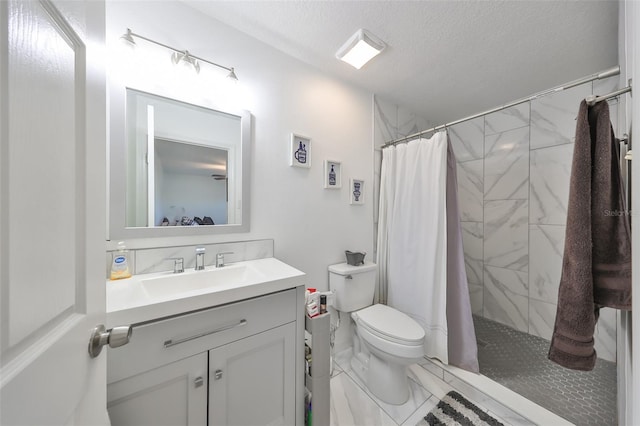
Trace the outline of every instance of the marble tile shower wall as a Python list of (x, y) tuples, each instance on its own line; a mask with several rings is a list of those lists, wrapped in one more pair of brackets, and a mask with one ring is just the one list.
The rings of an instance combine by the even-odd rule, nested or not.
[[(377, 250), (378, 209), (382, 158), (382, 147), (386, 142), (413, 134), (425, 129), (432, 127), (431, 123), (411, 112), (395, 104), (383, 100), (374, 95), (374, 207), (374, 250)], [(375, 262), (376, 256), (375, 251), (369, 260)]]
[[(591, 93), (603, 94), (617, 89), (617, 77), (599, 82), (588, 83), (566, 91), (556, 93), (504, 110), (453, 126), (449, 131), (458, 162), (458, 181), (466, 268), (473, 313), (531, 334), (550, 339), (555, 318), (558, 288), (561, 272), (569, 186), (576, 117), (580, 101)], [(612, 361), (616, 359), (616, 314), (612, 309), (603, 309), (596, 329), (596, 347), (599, 357)], [(613, 126), (617, 136), (617, 100), (610, 103)]]

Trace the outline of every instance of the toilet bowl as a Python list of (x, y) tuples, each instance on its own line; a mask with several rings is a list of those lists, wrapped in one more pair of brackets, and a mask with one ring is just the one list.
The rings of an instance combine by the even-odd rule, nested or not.
[[(407, 401), (410, 395), (407, 374), (407, 367), (421, 360), (423, 356), (424, 331), (420, 325), (404, 313), (385, 305), (377, 304), (352, 313), (351, 316), (356, 325), (356, 332), (361, 343), (369, 353), (368, 365), (353, 369), (366, 384), (371, 393), (383, 401), (392, 404), (402, 404)], [(356, 363), (362, 358), (354, 357)]]
[(425, 333), (422, 327), (414, 320), (407, 315), (391, 307), (381, 304), (372, 305), (375, 286), (376, 264), (366, 263), (361, 266), (353, 266), (345, 264), (330, 265), (330, 289), (335, 292), (335, 306), (338, 311), (351, 313), (351, 317), (354, 322), (353, 356), (351, 360), (352, 369), (365, 384), (371, 393), (386, 403), (395, 404), (402, 404), (408, 400), (410, 393), (406, 367), (422, 359), (424, 352), (423, 345)]

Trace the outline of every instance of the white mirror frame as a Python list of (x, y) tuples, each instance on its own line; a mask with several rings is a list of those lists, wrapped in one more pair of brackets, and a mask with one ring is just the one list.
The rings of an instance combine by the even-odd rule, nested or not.
[[(139, 238), (196, 236), (250, 232), (250, 184), (252, 116), (248, 110), (231, 110), (218, 108), (210, 105), (196, 105), (206, 108), (241, 117), (242, 190), (241, 203), (241, 224), (213, 225), (209, 226), (135, 227), (127, 227), (125, 206), (126, 200), (126, 133), (126, 88), (121, 86), (117, 88), (112, 87), (110, 91), (109, 142), (108, 193), (109, 201), (107, 240), (119, 240)], [(196, 104), (187, 100), (172, 98), (178, 101), (187, 103)], [(163, 94), (154, 94), (159, 97)]]

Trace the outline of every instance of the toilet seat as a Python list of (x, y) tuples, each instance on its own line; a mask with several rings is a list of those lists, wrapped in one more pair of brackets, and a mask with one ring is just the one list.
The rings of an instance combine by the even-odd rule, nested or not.
[(370, 333), (384, 340), (407, 346), (422, 346), (425, 335), (424, 329), (413, 319), (407, 315), (391, 307), (381, 304), (377, 304), (355, 312), (352, 315), (358, 325)]

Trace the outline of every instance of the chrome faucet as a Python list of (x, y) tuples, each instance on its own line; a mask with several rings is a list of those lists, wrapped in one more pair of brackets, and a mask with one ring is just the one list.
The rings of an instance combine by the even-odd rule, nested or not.
[(221, 252), (216, 254), (216, 265), (215, 263), (216, 268), (224, 267), (225, 266), (224, 259), (224, 255), (227, 254), (233, 254), (233, 252)]
[(205, 266), (204, 258), (206, 249), (204, 248), (206, 247), (197, 247), (196, 250), (196, 256), (195, 269), (196, 271), (203, 270), (204, 270)]
[(173, 273), (183, 273), (184, 271), (184, 259), (180, 257), (176, 258), (170, 258), (167, 260), (173, 260), (174, 262), (174, 268)]

